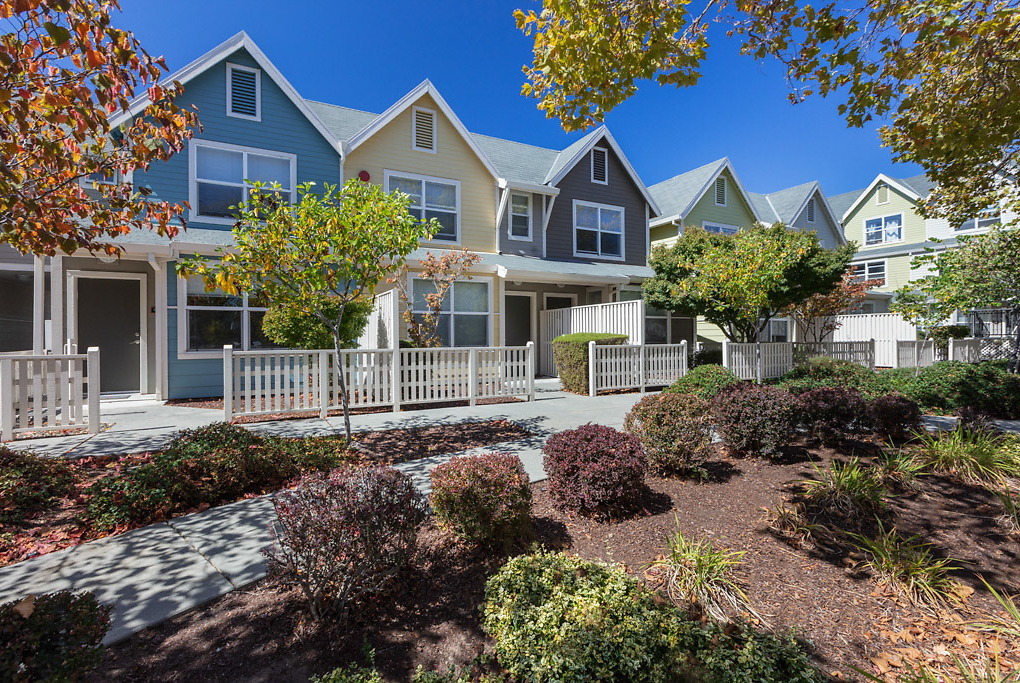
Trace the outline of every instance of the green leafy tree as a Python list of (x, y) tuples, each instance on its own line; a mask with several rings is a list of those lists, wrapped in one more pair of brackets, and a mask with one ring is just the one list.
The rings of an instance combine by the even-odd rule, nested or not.
[(824, 0), (821, 4), (781, 0), (543, 0), (541, 9), (515, 12), (517, 26), (533, 38), (534, 63), (525, 69), (524, 94), (539, 99), (539, 108), (571, 130), (591, 125), (635, 93), (639, 81), (649, 79), (660, 85), (691, 86), (698, 82), (709, 45), (709, 23), (720, 20), (742, 43), (742, 52), (759, 59), (776, 58), (785, 68), (793, 103), (815, 94), (840, 98), (838, 109), (850, 127), (861, 127), (876, 119), (886, 121), (879, 135), (898, 161), (919, 163), (940, 188), (924, 211), (959, 224), (991, 205), (1018, 206), (1016, 183), (999, 181), (1014, 173), (1020, 159), (1020, 16), (1015, 0), (893, 0), (878, 2)]
[[(334, 344), (332, 331), (320, 318), (311, 313), (281, 305), (276, 305), (269, 308), (263, 318), (261, 327), (264, 335), (274, 343), (287, 348), (304, 349), (322, 349), (331, 348)], [(366, 326), (373, 307), (373, 300), (366, 298), (347, 303), (341, 316), (341, 323), (339, 331), (342, 348), (353, 348)], [(338, 315), (340, 303), (328, 296), (326, 301), (322, 302), (321, 307), (326, 317), (333, 319)]]
[[(409, 198), (401, 193), (386, 194), (379, 186), (352, 179), (340, 187), (325, 184), (322, 194), (314, 193), (312, 182), (298, 186), (298, 201), (292, 205), (281, 202), (273, 188), (258, 184), (251, 191), (248, 201), (237, 208), (239, 219), (232, 230), (235, 244), (215, 261), (196, 257), (181, 260), (178, 272), (202, 276), (208, 289), (218, 288), (230, 294), (245, 292), (261, 295), (270, 307), (282, 307), (317, 318), (330, 331), (338, 368), (345, 339), (344, 320), (347, 307), (371, 296), (378, 284), (402, 269), (409, 254), (439, 229), (436, 221), (422, 222), (408, 212)], [(337, 373), (347, 439), (351, 437), (349, 394), (342, 371)]]
[(772, 317), (818, 293), (829, 292), (840, 282), (856, 250), (852, 244), (830, 249), (823, 248), (815, 233), (790, 229), (778, 223), (768, 227), (758, 225), (731, 235), (708, 232), (699, 227), (689, 226), (671, 247), (654, 247), (649, 262), (656, 274), (643, 284), (646, 301), (653, 306), (691, 317), (700, 316), (719, 327), (731, 342), (754, 342)]
[(996, 228), (984, 234), (960, 236), (958, 247), (948, 249), (935, 247), (914, 258), (912, 268), (925, 270), (927, 275), (911, 282), (899, 290), (891, 308), (903, 314), (905, 318), (924, 324), (929, 330), (949, 320), (954, 311), (965, 311), (976, 308), (1004, 308), (1010, 310), (1010, 319), (1014, 321), (1014, 347), (1009, 366), (1011, 372), (1018, 372), (1020, 348), (1020, 283), (1020, 231)]

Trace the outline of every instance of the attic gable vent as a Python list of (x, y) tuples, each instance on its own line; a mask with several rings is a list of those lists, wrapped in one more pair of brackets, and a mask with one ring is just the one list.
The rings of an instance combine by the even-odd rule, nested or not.
[(237, 65), (227, 65), (227, 114), (230, 116), (255, 120), (260, 120), (261, 110), (260, 93), (260, 79), (261, 73), (258, 69), (254, 69)]
[(607, 150), (602, 148), (593, 148), (591, 151), (591, 181), (596, 183), (607, 184), (607, 165), (608, 161), (607, 154)]
[(412, 142), (413, 149), (435, 153), (436, 151), (436, 129), (435, 112), (432, 110), (414, 107), (413, 112), (413, 119)]
[(876, 204), (884, 204), (889, 202), (889, 188), (887, 184), (882, 184), (877, 187), (876, 196)]
[(808, 202), (806, 208), (806, 217), (808, 222), (815, 223), (815, 201), (812, 197)]
[(725, 206), (727, 197), (726, 196), (727, 187), (726, 186), (726, 178), (721, 176), (715, 179), (715, 204), (721, 206)]

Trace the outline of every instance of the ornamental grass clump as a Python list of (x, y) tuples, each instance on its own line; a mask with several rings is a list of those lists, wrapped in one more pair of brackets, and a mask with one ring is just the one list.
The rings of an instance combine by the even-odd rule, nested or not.
[(548, 489), (554, 505), (560, 509), (594, 517), (611, 518), (627, 513), (639, 502), (645, 491), (644, 482), (647, 463), (641, 444), (636, 437), (602, 425), (588, 424), (574, 429), (558, 433), (549, 438), (544, 447), (544, 468), (548, 476)]
[(886, 491), (878, 475), (873, 469), (862, 465), (859, 459), (855, 457), (846, 462), (832, 461), (828, 469), (822, 471), (815, 467), (818, 480), (808, 480), (803, 482), (804, 494), (809, 511), (815, 515), (820, 514), (830, 518), (838, 518), (852, 524), (857, 524), (883, 510)]
[(939, 606), (945, 605), (957, 598), (958, 583), (949, 576), (953, 568), (951, 559), (935, 557), (932, 544), (920, 542), (920, 536), (902, 537), (894, 527), (886, 530), (879, 520), (878, 532), (873, 538), (858, 534), (849, 534), (866, 556), (865, 563), (883, 582), (901, 589), (908, 598), (916, 604)]
[(980, 429), (974, 429), (964, 426), (947, 432), (923, 433), (918, 436), (920, 458), (934, 471), (952, 474), (973, 482), (1001, 482), (1006, 478), (1020, 476), (1020, 438), (1015, 435), (1005, 435)]
[(806, 428), (809, 434), (826, 446), (836, 446), (853, 436), (867, 430), (869, 426), (867, 402), (859, 390), (845, 387), (823, 387), (806, 391), (798, 397), (801, 424)]
[(640, 440), (651, 471), (661, 475), (679, 474), (700, 477), (704, 472), (702, 466), (711, 453), (712, 422), (709, 402), (695, 395), (662, 393), (649, 395), (637, 402), (625, 417), (624, 428)]
[(725, 446), (732, 452), (739, 455), (760, 455), (773, 457), (778, 455), (782, 447), (793, 441), (797, 415), (796, 399), (786, 391), (773, 386), (742, 383), (721, 391), (715, 398), (712, 405), (717, 430)]
[(25, 514), (46, 508), (59, 498), (70, 494), (74, 488), (74, 474), (70, 465), (62, 458), (47, 458), (34, 453), (19, 451), (0, 445), (0, 520), (16, 518)]
[(432, 469), (430, 501), (437, 520), (459, 537), (471, 544), (508, 550), (531, 535), (531, 492), (528, 476), (519, 457), (511, 454), (483, 454), (457, 457)]
[(408, 563), (416, 547), (418, 531), (428, 514), (427, 502), (408, 476), (392, 468), (378, 467), (344, 467), (325, 474), (308, 475), (297, 488), (282, 493), (273, 500), (277, 521), (273, 528), (273, 544), (264, 551), (271, 575), (300, 588), (314, 619), (343, 618), (353, 604), (383, 590)]

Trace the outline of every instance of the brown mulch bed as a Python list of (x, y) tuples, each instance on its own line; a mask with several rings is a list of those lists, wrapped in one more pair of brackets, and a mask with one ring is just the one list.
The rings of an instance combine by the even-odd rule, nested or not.
[[(995, 641), (963, 623), (998, 612), (998, 606), (976, 576), (978, 571), (995, 587), (1010, 593), (1020, 589), (1020, 541), (995, 521), (1000, 511), (991, 492), (938, 476), (927, 476), (891, 500), (889, 515), (904, 535), (918, 534), (966, 568), (956, 577), (973, 592), (955, 613), (936, 614), (915, 606), (862, 571), (853, 558), (832, 555), (811, 546), (795, 547), (769, 529), (766, 511), (791, 497), (791, 484), (816, 476), (814, 465), (825, 467), (837, 454), (825, 448), (790, 448), (783, 463), (718, 457), (703, 485), (674, 479), (650, 478), (643, 509), (630, 518), (602, 523), (556, 511), (542, 482), (533, 486), (536, 535), (540, 543), (589, 558), (618, 563), (654, 584), (656, 578), (646, 567), (659, 553), (677, 524), (686, 536), (710, 539), (715, 545), (747, 552), (737, 573), (756, 609), (774, 629), (795, 629), (809, 646), (814, 662), (835, 678), (861, 679), (851, 668), (893, 675), (910, 661), (952, 662), (952, 656), (966, 657), (989, 652)], [(390, 596), (360, 611), (347, 627), (319, 627), (309, 622), (297, 593), (265, 581), (142, 632), (110, 648), (96, 679), (241, 681), (246, 680), (303, 681), (343, 664), (361, 662), (364, 649), (375, 649), (376, 662), (388, 680), (408, 681), (418, 666), (443, 670), (468, 666), (492, 647), (480, 628), (478, 607), (483, 597), (485, 580), (503, 561), (498, 555), (470, 553), (431, 527), (422, 538), (424, 548), (414, 570), (398, 582)], [(1020, 657), (1020, 643), (997, 643), (1008, 667)]]
[[(59, 500), (49, 509), (31, 513), (24, 519), (12, 521), (0, 520), (0, 567), (106, 536), (118, 534), (141, 525), (125, 526), (110, 532), (100, 532), (90, 528), (85, 519), (87, 500), (85, 492), (91, 484), (115, 470), (136, 466), (150, 461), (151, 453), (118, 456), (81, 458), (70, 463), (75, 473), (76, 484), (73, 494)], [(487, 421), (356, 433), (354, 439), (366, 460), (379, 464), (393, 464), (531, 437), (531, 432), (507, 420)], [(184, 511), (175, 516), (192, 513), (198, 509)]]
[[(235, 417), (230, 422), (241, 424), (248, 424), (273, 421), (304, 419), (318, 416), (317, 411), (285, 412)], [(166, 401), (166, 405), (177, 407), (224, 410), (223, 397), (214, 398), (173, 399)], [(469, 407), (471, 402), (465, 400), (425, 403), (407, 403), (400, 406), (400, 412), (408, 412), (436, 408)], [(384, 406), (353, 408), (349, 412), (353, 415), (374, 414), (392, 412), (392, 408)], [(498, 397), (499, 398), (476, 399), (476, 405), (494, 405), (521, 402), (521, 399), (513, 397)], [(328, 410), (327, 417), (339, 417), (343, 415), (342, 410)]]

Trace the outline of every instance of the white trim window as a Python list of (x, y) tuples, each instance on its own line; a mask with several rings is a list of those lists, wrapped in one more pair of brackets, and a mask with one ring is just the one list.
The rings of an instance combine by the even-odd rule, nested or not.
[(442, 226), (440, 231), (431, 240), (457, 243), (459, 239), (460, 208), (460, 185), (458, 181), (393, 171), (385, 171), (384, 175), (387, 193), (399, 190), (410, 197), (409, 212), (420, 220), (436, 219)]
[(880, 286), (884, 285), (886, 280), (886, 260), (875, 260), (866, 262), (856, 263), (851, 265), (852, 276), (855, 282), (859, 282), (867, 280), (876, 280), (880, 281)]
[(903, 215), (898, 213), (887, 216), (865, 219), (864, 226), (865, 245), (869, 246), (886, 243), (903, 241)]
[(714, 201), (717, 206), (727, 206), (727, 182), (725, 176), (720, 176), (715, 179), (714, 186)]
[(191, 220), (228, 225), (236, 221), (236, 207), (246, 201), (250, 190), (256, 182), (279, 185), (280, 189), (263, 191), (275, 193), (284, 201), (290, 203), (295, 199), (297, 157), (293, 154), (202, 140), (192, 140), (189, 146), (189, 173)]
[(733, 235), (740, 231), (740, 227), (726, 224), (704, 221), (703, 220), (702, 228), (708, 232), (729, 235)]
[(622, 260), (624, 256), (624, 237), (625, 211), (623, 207), (589, 202), (573, 199), (574, 243), (574, 256), (594, 256), (605, 258)]
[(770, 319), (759, 336), (759, 341), (764, 342), (790, 342), (790, 326), (788, 317)]
[(591, 151), (590, 159), (591, 165), (591, 182), (604, 185), (608, 184), (608, 150), (600, 147), (594, 147)]
[(509, 201), (510, 206), (509, 229), (509, 238), (513, 240), (532, 240), (532, 195), (527, 193), (511, 193)]
[(261, 70), (236, 64), (226, 63), (226, 116), (256, 121), (261, 121)]
[(435, 154), (437, 151), (436, 110), (415, 106), (412, 110), (412, 150), (421, 151)]
[(972, 230), (987, 229), (995, 225), (1001, 224), (1001, 210), (997, 207), (990, 207), (981, 211), (977, 217), (969, 219), (954, 229), (959, 232)]
[[(492, 289), (488, 280), (458, 280), (452, 285), (442, 303), (439, 316), (438, 335), (443, 346), (465, 347), (470, 346), (489, 346), (491, 337)], [(416, 318), (427, 312), (426, 296), (436, 291), (435, 282), (412, 277), (412, 312)]]
[(237, 350), (257, 350), (277, 347), (262, 335), (261, 324), (267, 308), (249, 294), (229, 295), (219, 290), (206, 291), (204, 281), (198, 275), (187, 278), (178, 278), (178, 353), (192, 357), (222, 357), (222, 347), (230, 343)]

